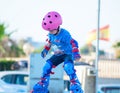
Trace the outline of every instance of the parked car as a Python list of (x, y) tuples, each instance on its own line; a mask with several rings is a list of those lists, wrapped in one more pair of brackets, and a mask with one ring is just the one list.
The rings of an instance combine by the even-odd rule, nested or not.
[(102, 85), (98, 85), (98, 93), (120, 93), (120, 84), (100, 84)]
[(14, 70), (27, 70), (28, 68), (28, 60), (18, 60), (20, 61), (16, 61), (16, 62), (12, 64), (11, 69)]
[(24, 87), (20, 85), (13, 85), (5, 83), (3, 80), (0, 80), (0, 93), (27, 93), (26, 87)]
[(28, 72), (24, 71), (1, 71), (0, 74), (0, 79), (1, 79), (5, 82), (9, 84), (23, 85), (25, 85), (26, 87), (28, 80)]
[[(0, 71), (0, 80), (1, 80), (3, 84), (0, 84), (1, 88), (0, 86), (0, 89), (1, 91), (4, 90), (4, 88), (5, 87), (1, 85), (6, 85), (5, 86), (11, 89), (8, 89), (9, 90), (13, 91), (14, 89), (14, 92), (6, 92), (6, 91), (8, 90), (6, 89), (5, 90), (5, 92), (2, 92), (0, 92), (0, 93), (27, 93), (27, 89), (28, 79), (29, 78), (28, 75), (29, 77), (28, 72), (22, 71)], [(4, 87), (2, 88), (1, 87)], [(16, 89), (16, 92), (15, 91)]]

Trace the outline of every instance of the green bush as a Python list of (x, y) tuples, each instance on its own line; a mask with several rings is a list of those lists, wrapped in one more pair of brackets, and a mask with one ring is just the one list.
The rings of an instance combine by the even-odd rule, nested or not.
[(14, 62), (16, 61), (8, 60), (0, 60), (0, 71), (11, 70), (13, 70), (11, 68), (12, 64), (16, 63)]

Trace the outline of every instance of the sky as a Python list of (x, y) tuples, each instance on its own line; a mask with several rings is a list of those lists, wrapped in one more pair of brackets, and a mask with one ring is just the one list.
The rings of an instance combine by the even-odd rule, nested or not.
[[(16, 30), (16, 31), (18, 31), (11, 35), (11, 38), (18, 40), (22, 38), (32, 37), (33, 40), (39, 42), (45, 42), (45, 39), (46, 41), (48, 31), (43, 30), (41, 26), (41, 23), (44, 16), (47, 12), (52, 11), (56, 11), (60, 13), (62, 17), (63, 21), (63, 23), (61, 26), (61, 27), (66, 29), (71, 33), (72, 37), (76, 39), (79, 43), (80, 48), (81, 47), (85, 45), (88, 36), (88, 32), (92, 31), (92, 30), (97, 28), (98, 18), (98, 0), (0, 0), (0, 22), (2, 23), (4, 22), (8, 27), (6, 31), (6, 33)], [(110, 48), (113, 43), (117, 40), (120, 40), (120, 26), (119, 28), (120, 20), (120, 0), (101, 0), (100, 11), (100, 27), (102, 27), (108, 24), (109, 24), (110, 28), (110, 40), (109, 42), (103, 41), (100, 40), (100, 46), (99, 44), (100, 49), (106, 49)], [(93, 41), (93, 44), (96, 45), (95, 41)]]

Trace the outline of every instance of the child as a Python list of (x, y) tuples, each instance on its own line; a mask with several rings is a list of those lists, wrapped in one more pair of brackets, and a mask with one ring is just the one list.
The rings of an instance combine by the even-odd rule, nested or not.
[(64, 62), (64, 66), (63, 66), (65, 71), (69, 77), (70, 79), (70, 89), (72, 92), (73, 93), (83, 93), (82, 88), (81, 90), (81, 85), (79, 81), (75, 72), (74, 65), (74, 60), (79, 60), (80, 58), (79, 50), (78, 49), (78, 45), (77, 41), (72, 38), (70, 34), (66, 29), (60, 28), (61, 23), (62, 25), (62, 20), (61, 16), (58, 12), (52, 11), (50, 12), (48, 12), (43, 19), (42, 24), (43, 29), (49, 32), (48, 36), (49, 38), (49, 40), (47, 40), (47, 43), (44, 48), (42, 52), (41, 51), (41, 55), (43, 58), (45, 57), (52, 46), (55, 47), (54, 53), (53, 56), (48, 59), (45, 64), (43, 68), (43, 72), (40, 81), (36, 84), (35, 84), (33, 89), (33, 93), (49, 93), (48, 91), (48, 87), (50, 78), (51, 70), (56, 67), (63, 62)]

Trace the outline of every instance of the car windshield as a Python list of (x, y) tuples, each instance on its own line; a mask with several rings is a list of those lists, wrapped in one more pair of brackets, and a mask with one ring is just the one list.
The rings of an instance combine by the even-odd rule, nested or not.
[(16, 78), (16, 84), (25, 85), (27, 85), (28, 77), (28, 75), (17, 75)]
[(23, 85), (27, 85), (28, 79), (28, 75), (26, 74), (21, 74), (15, 73), (17, 74), (12, 74), (4, 75), (1, 79), (7, 83), (10, 84), (14, 84)]

